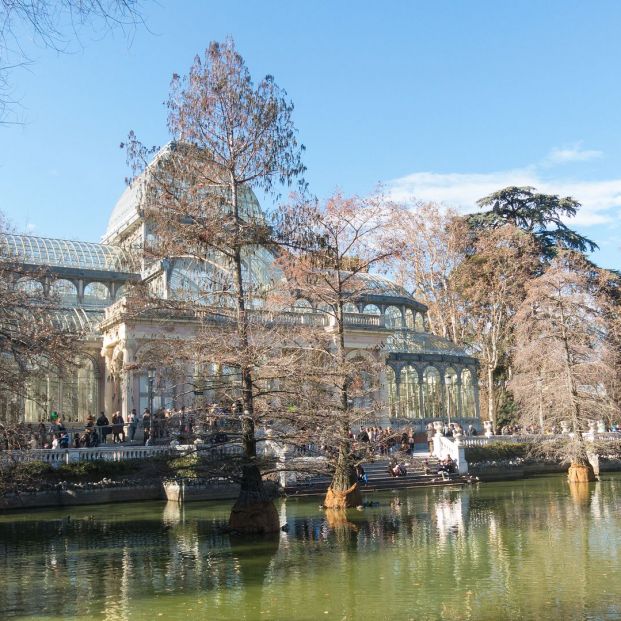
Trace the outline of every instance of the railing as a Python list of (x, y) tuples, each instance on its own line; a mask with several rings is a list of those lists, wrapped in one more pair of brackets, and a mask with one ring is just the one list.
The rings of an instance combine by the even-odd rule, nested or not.
[(505, 435), (483, 436), (461, 436), (461, 443), (465, 448), (474, 447), (485, 446), (493, 442), (516, 443), (529, 443), (544, 438), (548, 439), (556, 436), (543, 436), (535, 434), (518, 434), (514, 435)]
[(344, 313), (344, 322), (347, 327), (361, 327), (366, 328), (370, 327), (381, 328), (385, 327), (384, 317), (380, 315), (353, 313)]
[(202, 444), (198, 445), (158, 446), (119, 446), (86, 448), (13, 450), (0, 452), (0, 460), (18, 462), (32, 462), (37, 461), (47, 463), (53, 466), (64, 464), (97, 461), (111, 461), (115, 462), (138, 459), (146, 459), (166, 455), (182, 455), (197, 451), (201, 458), (215, 461), (227, 457), (239, 456), (243, 454), (243, 446), (235, 444), (229, 444), (213, 445)]

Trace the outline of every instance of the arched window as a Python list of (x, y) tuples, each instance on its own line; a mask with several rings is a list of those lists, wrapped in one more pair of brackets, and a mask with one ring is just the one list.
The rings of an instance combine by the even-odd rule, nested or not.
[(456, 372), (453, 368), (449, 367), (445, 373), (446, 408), (446, 414), (448, 419), (453, 419), (459, 417), (458, 404), (458, 387), (457, 383), (458, 377)]
[(343, 309), (345, 313), (359, 313), (358, 309), (354, 303), (348, 302), (343, 305)]
[(373, 304), (368, 304), (364, 307), (363, 312), (364, 314), (381, 315), (381, 311), (380, 311), (379, 307)]
[(434, 367), (426, 367), (424, 374), (423, 382), (424, 394), (424, 409), (426, 418), (438, 418), (442, 416), (441, 406), (440, 372)]
[(53, 282), (50, 287), (50, 295), (58, 299), (61, 303), (73, 305), (77, 303), (77, 290), (74, 283), (65, 279), (60, 279)]
[(415, 329), (415, 324), (414, 313), (411, 309), (407, 308), (405, 312), (405, 323), (407, 328), (411, 330)]
[(98, 305), (96, 306), (108, 305), (110, 296), (108, 288), (105, 284), (98, 282), (91, 282), (84, 287), (83, 302), (86, 305)]
[(68, 422), (85, 421), (89, 413), (96, 416), (99, 404), (99, 391), (98, 372), (95, 362), (87, 356), (80, 356), (76, 362), (76, 366), (69, 367), (66, 373), (62, 376), (53, 372), (31, 379), (28, 383), (25, 405), (25, 422), (35, 422), (47, 419), (51, 411), (56, 411), (62, 420)]
[(44, 290), (43, 284), (39, 281), (35, 279), (29, 278), (20, 278), (15, 285), (16, 289), (24, 293), (31, 295), (43, 294)]
[(422, 313), (416, 313), (415, 322), (415, 330), (418, 332), (425, 332), (425, 328), (424, 317)]
[(464, 369), (462, 372), (462, 383), (461, 387), (462, 395), (462, 417), (467, 418), (472, 418), (476, 417), (476, 413), (474, 389), (473, 377), (472, 372), (468, 369)]
[(293, 312), (306, 313), (313, 313), (313, 308), (310, 302), (303, 298), (298, 298), (295, 302), (292, 308)]
[(362, 370), (358, 370), (351, 382), (349, 386), (349, 396), (354, 409), (359, 410), (369, 409), (372, 405), (373, 401), (373, 383), (371, 374), (369, 372)]
[(385, 324), (387, 328), (401, 328), (403, 325), (403, 319), (401, 311), (398, 307), (390, 306), (385, 309)]
[(419, 382), (418, 373), (415, 367), (408, 365), (401, 370), (400, 394), (401, 398), (401, 408), (402, 414), (408, 418), (422, 418), (422, 409), (419, 400)]
[(396, 417), (398, 413), (397, 393), (396, 378), (394, 370), (389, 366), (387, 366), (385, 371), (386, 383), (386, 389), (388, 401), (389, 413), (390, 417)]
[(127, 289), (125, 285), (121, 285), (121, 286), (117, 288), (115, 299), (118, 300), (122, 298), (127, 295)]

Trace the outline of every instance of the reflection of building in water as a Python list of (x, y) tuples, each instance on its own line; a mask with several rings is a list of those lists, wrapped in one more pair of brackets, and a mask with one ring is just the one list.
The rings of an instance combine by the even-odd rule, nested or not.
[(442, 498), (437, 499), (435, 505), (435, 514), (436, 526), (439, 536), (439, 545), (445, 545), (449, 537), (462, 536), (465, 534), (465, 525), (467, 521), (467, 515), (469, 508), (469, 494), (462, 492), (455, 493), (447, 490), (445, 490)]
[[(144, 177), (145, 187), (140, 184), (127, 188), (113, 209), (101, 244), (9, 234), (2, 235), (0, 249), (20, 266), (26, 274), (15, 286), (38, 290), (59, 300), (61, 309), (54, 313), (53, 321), (86, 334), (74, 377), (66, 378), (52, 372), (30, 385), (31, 397), (16, 405), (28, 423), (46, 419), (50, 411), (58, 410), (66, 421), (84, 420), (88, 413), (122, 411), (126, 422), (131, 409), (192, 406), (195, 392), (211, 403), (236, 392), (223, 387), (236, 371), (215, 364), (209, 369), (159, 369), (152, 345), (159, 339), (193, 339), (200, 325), (195, 315), (175, 311), (138, 318), (132, 314), (131, 287), (142, 283), (157, 297), (171, 301), (203, 303), (212, 316), (222, 316), (215, 310), (231, 304), (226, 292), (231, 290), (232, 271), (222, 256), (208, 256), (200, 263), (182, 256), (156, 260), (147, 250), (154, 242), (154, 228), (140, 202), (141, 191), (148, 192), (150, 172)], [(404, 289), (388, 279), (375, 274), (360, 273), (345, 308), (346, 344), (351, 356), (381, 356), (386, 363), (378, 378), (361, 378), (360, 395), (352, 394), (355, 405), (363, 409), (371, 405), (369, 391), (373, 385), (375, 400), (386, 404), (381, 423), (387, 424), (389, 418), (404, 418), (421, 427), (429, 420), (445, 415), (465, 423), (478, 421), (477, 361), (462, 348), (428, 332), (426, 308)], [(259, 303), (268, 290), (283, 278), (272, 251), (264, 247), (255, 247), (244, 254), (245, 275)], [(308, 299), (297, 299), (290, 308), (276, 310), (290, 323), (331, 326), (332, 317), (325, 307), (314, 307)], [(257, 198), (249, 188), (241, 188), (242, 217), (263, 221), (264, 217)], [(169, 145), (155, 157), (148, 171), (152, 171), (175, 155), (175, 145)], [(211, 291), (217, 283), (218, 294)]]

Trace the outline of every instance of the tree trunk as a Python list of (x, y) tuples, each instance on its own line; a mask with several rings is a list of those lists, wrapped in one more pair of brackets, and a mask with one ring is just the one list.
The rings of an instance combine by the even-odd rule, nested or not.
[(496, 423), (495, 400), (495, 395), (493, 379), (494, 368), (488, 365), (487, 370), (488, 400), (488, 418), (492, 423), (494, 433), (498, 432), (496, 429), (497, 423)]
[[(277, 532), (280, 526), (278, 514), (272, 500), (265, 491), (260, 470), (256, 462), (256, 441), (254, 417), (253, 380), (251, 368), (244, 362), (241, 366), (242, 416), (242, 441), (244, 449), (244, 463), (242, 473), (240, 493), (231, 511), (229, 522), (229, 527), (236, 532), (244, 534), (261, 534)], [(240, 219), (238, 205), (237, 185), (235, 179), (231, 178), (231, 196), (237, 235), (234, 245), (234, 269), (237, 299), (237, 330), (241, 348), (245, 352), (249, 350), (248, 320), (245, 308), (245, 290), (243, 281), (241, 243), (239, 236)]]
[(259, 467), (251, 464), (243, 466), (240, 494), (232, 509), (229, 520), (229, 528), (237, 533), (244, 534), (263, 534), (279, 532), (280, 527), (278, 513), (273, 501), (265, 491)]
[[(345, 377), (340, 387), (340, 396), (341, 436), (336, 467), (331, 484), (326, 494), (323, 506), (330, 509), (339, 509), (352, 508), (362, 504), (362, 499), (353, 462), (349, 438), (349, 410), (347, 378)], [(337, 316), (338, 342), (338, 353), (342, 368), (345, 368), (345, 348), (343, 303), (341, 298), (338, 303)], [(342, 285), (339, 275), (338, 291), (342, 293)], [(340, 273), (339, 266), (337, 266), (337, 275)]]
[(568, 481), (571, 483), (582, 483), (595, 481), (596, 479), (593, 469), (590, 464), (578, 464), (572, 463), (569, 468), (568, 473)]
[(324, 501), (324, 507), (328, 509), (340, 509), (353, 508), (362, 505), (362, 497), (355, 470), (349, 453), (350, 449), (347, 442), (342, 444), (340, 449), (335, 472), (330, 486), (326, 494)]

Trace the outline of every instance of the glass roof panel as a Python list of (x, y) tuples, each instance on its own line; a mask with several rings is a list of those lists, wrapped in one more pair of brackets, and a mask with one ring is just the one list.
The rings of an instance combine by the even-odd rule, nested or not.
[(133, 272), (133, 262), (131, 256), (126, 251), (119, 247), (94, 243), (11, 234), (1, 234), (0, 239), (0, 255), (25, 263), (46, 266), (121, 272)]

